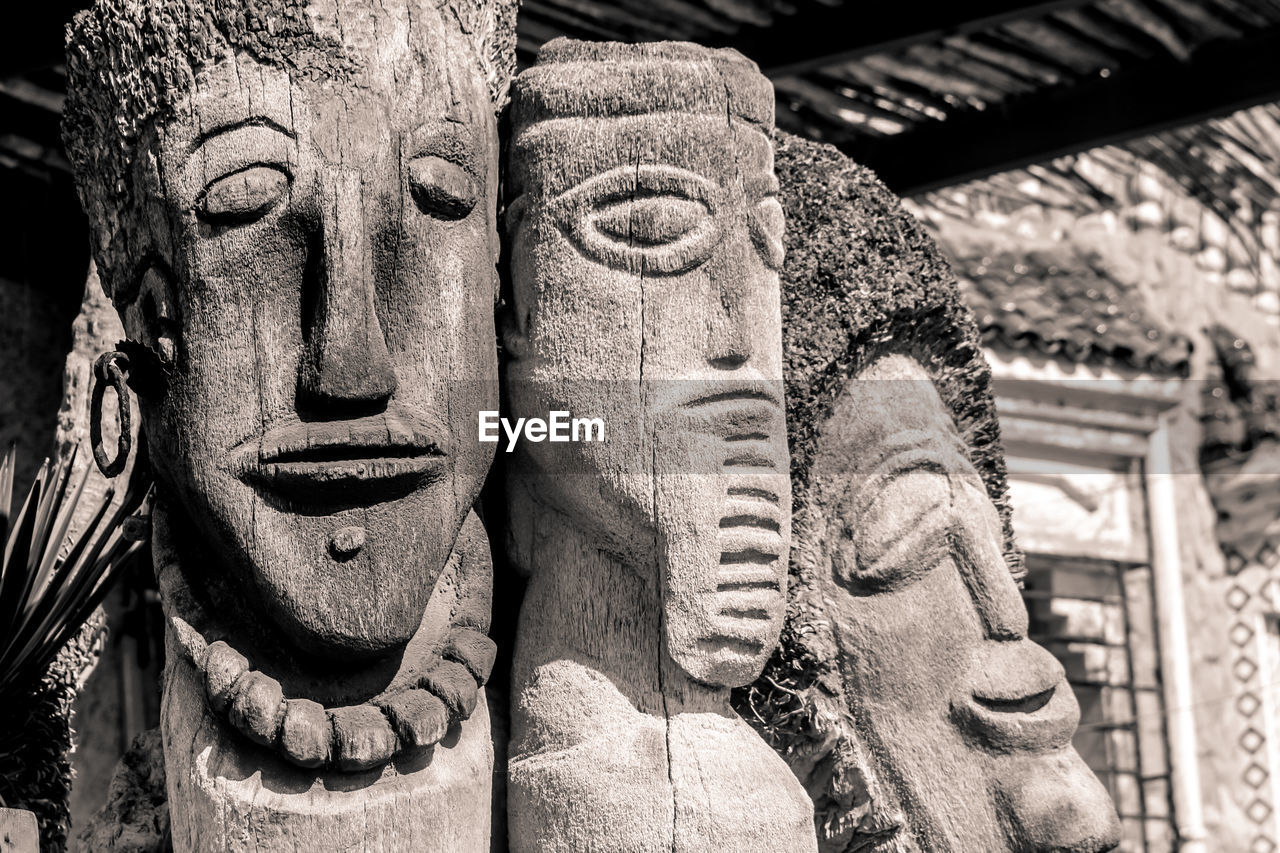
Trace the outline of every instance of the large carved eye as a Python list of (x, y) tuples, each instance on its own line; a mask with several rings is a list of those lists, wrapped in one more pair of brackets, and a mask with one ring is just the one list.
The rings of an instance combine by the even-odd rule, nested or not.
[(716, 187), (708, 180), (687, 170), (668, 166), (622, 166), (583, 182), (552, 201), (549, 208), (556, 224), (584, 253), (604, 265), (632, 272), (669, 275), (687, 272), (709, 259), (721, 237), (716, 216)]
[(950, 555), (951, 503), (950, 485), (945, 474), (925, 468), (892, 472), (859, 485), (852, 484), (836, 504), (828, 532), (828, 547), (836, 580), (856, 594), (867, 594), (898, 588), (922, 576), (943, 562)]
[(287, 193), (289, 182), (289, 175), (279, 166), (259, 164), (250, 166), (217, 179), (208, 184), (197, 200), (196, 208), (199, 216), (209, 222), (221, 225), (238, 225), (256, 221), (278, 205)]
[(448, 221), (460, 220), (469, 214), (477, 204), (480, 194), (478, 182), (468, 171), (454, 163), (434, 155), (415, 158), (409, 165), (409, 181), (411, 193), (419, 209), (425, 214)]
[(784, 228), (784, 214), (781, 206), (776, 197), (769, 196), (759, 201), (749, 214), (749, 228), (753, 242), (769, 268), (780, 272), (783, 266), (785, 255), (783, 240)]

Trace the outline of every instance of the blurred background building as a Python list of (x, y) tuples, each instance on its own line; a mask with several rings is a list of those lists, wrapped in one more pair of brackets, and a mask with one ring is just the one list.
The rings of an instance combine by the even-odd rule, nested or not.
[[(524, 64), (553, 36), (631, 40), (685, 39), (741, 49), (775, 80), (779, 127), (833, 144), (878, 173), (940, 240), (979, 322), (995, 372), (1018, 531), (1031, 569), (1025, 591), (1034, 636), (1062, 659), (1083, 709), (1076, 745), (1113, 792), (1125, 825), (1124, 851), (1272, 852), (1280, 848), (1280, 420), (1276, 383), (1280, 349), (1280, 0), (964, 0), (870, 4), (845, 0), (524, 0), (518, 45)], [(64, 409), (63, 363), (72, 347), (116, 333), (94, 281), (86, 291), (87, 236), (57, 132), (63, 97), (61, 29), (83, 0), (45, 0), (0, 31), (0, 237), (0, 441), (18, 440), (26, 452), (19, 485), (28, 481)], [(158, 720), (159, 625), (155, 595), (143, 570), (125, 579), (107, 606), (112, 633), (76, 709), (80, 741), (72, 817), (82, 821), (104, 801), (112, 766), (134, 736)], [(74, 330), (82, 299), (97, 307)]]

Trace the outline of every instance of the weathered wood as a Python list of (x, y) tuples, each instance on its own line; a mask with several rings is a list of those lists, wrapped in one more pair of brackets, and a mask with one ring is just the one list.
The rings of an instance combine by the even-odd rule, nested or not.
[(496, 0), (207, 3), (196, 0), (101, 0), (73, 25), (68, 48), (67, 145), (91, 224), (99, 273), (123, 320), (133, 373), (151, 379), (136, 388), (157, 485), (153, 548), (168, 624), (162, 735), (175, 850), (330, 849), (488, 851), (492, 751), (482, 688), (495, 658), (488, 632), (491, 568), (486, 537), (472, 509), (491, 462), (492, 448), (473, 441), (476, 410), (498, 408), (492, 311), (496, 293), (497, 104), (501, 103), (512, 59), (514, 1)]
[(39, 834), (35, 813), (24, 809), (0, 808), (0, 853), (39, 853)]
[(674, 43), (636, 46), (558, 41), (513, 86), (508, 231), (511, 235), (512, 307), (505, 335), (507, 397), (513, 417), (543, 417), (557, 409), (604, 420), (605, 442), (520, 442), (508, 472), (512, 560), (531, 575), (521, 615), (513, 668), (508, 815), (512, 851), (799, 851), (815, 849), (811, 804), (785, 765), (728, 705), (729, 688), (753, 680), (773, 650), (784, 615), (790, 496), (782, 398), (778, 278), (782, 223), (772, 171), (773, 90), (739, 54)]

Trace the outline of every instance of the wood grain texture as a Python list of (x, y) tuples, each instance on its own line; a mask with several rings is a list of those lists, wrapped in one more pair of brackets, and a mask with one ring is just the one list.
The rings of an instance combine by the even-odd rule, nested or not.
[(176, 850), (346, 849), (487, 851), (492, 753), (483, 688), (495, 656), (488, 630), (492, 574), (487, 539), (472, 509), (492, 460), (492, 448), (474, 440), (476, 410), (497, 408), (495, 336), (497, 145), (496, 112), (512, 63), (514, 0), (264, 1), (231, 4), (194, 0), (100, 0), (71, 27), (66, 138), (93, 233), (97, 265), (130, 340), (165, 369), (139, 402), (157, 481), (154, 551), (168, 623), (169, 665), (161, 717)]
[(39, 853), (39, 834), (35, 813), (24, 809), (0, 808), (0, 853)]
[(506, 393), (512, 416), (539, 417), (557, 409), (605, 421), (605, 442), (521, 442), (509, 470), (510, 556), (530, 577), (519, 625), (513, 668), (508, 815), (512, 851), (758, 851), (815, 849), (811, 803), (783, 763), (728, 706), (729, 688), (754, 679), (775, 645), (784, 612), (790, 497), (781, 390), (781, 328), (777, 295), (782, 223), (772, 172), (772, 89), (740, 55), (682, 44), (628, 45), (561, 42), (544, 47), (539, 64), (514, 83), (507, 230), (511, 236), (512, 310), (504, 333)]

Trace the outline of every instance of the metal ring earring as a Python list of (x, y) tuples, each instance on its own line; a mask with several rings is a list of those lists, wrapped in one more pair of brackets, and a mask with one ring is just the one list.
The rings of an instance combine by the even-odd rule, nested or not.
[[(121, 473), (126, 466), (132, 446), (132, 415), (128, 384), (129, 358), (124, 352), (113, 351), (102, 354), (95, 360), (93, 371), (95, 381), (91, 396), (90, 413), (90, 435), (92, 450), (96, 464), (104, 476), (111, 478)], [(115, 458), (109, 461), (102, 441), (102, 409), (105, 391), (108, 386), (114, 390), (118, 401), (118, 419), (119, 433)]]

